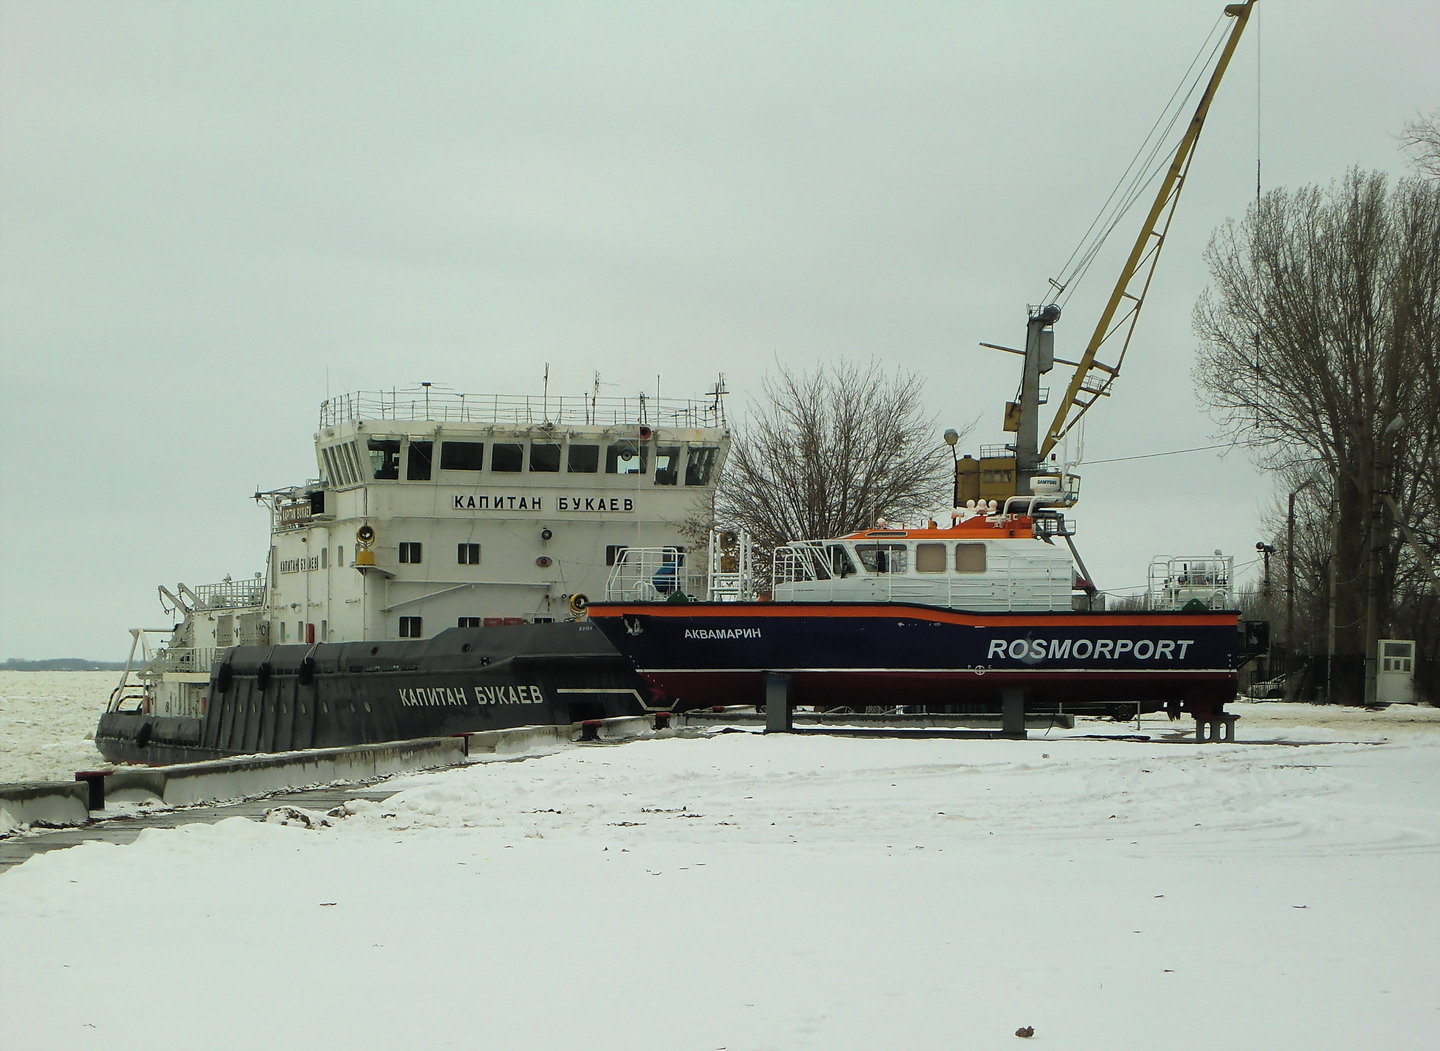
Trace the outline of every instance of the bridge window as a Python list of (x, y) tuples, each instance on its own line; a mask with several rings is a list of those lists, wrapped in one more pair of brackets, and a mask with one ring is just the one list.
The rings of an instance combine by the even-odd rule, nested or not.
[(599, 445), (570, 445), (568, 449), (567, 466), (569, 473), (597, 473), (599, 462)]
[(708, 485), (718, 456), (718, 447), (691, 446), (688, 451), (685, 476), (685, 485)]
[(649, 446), (631, 440), (623, 440), (607, 446), (605, 473), (626, 475), (643, 474), (648, 470), (648, 462)]
[(677, 475), (680, 452), (679, 446), (666, 446), (657, 448), (656, 453), (655, 485), (677, 485)]
[(501, 472), (512, 473), (521, 471), (523, 463), (523, 446), (518, 443), (502, 443), (498, 442), (493, 444), (491, 451), (491, 472)]
[(947, 558), (946, 545), (942, 543), (918, 543), (915, 550), (915, 568), (918, 573), (936, 573), (945, 572), (947, 567)]
[(908, 551), (904, 544), (862, 544), (856, 546), (856, 552), (866, 570), (872, 573), (889, 574), (905, 573), (907, 567)]
[(374, 479), (393, 480), (399, 478), (400, 439), (372, 438), (368, 442), (368, 449)]
[(544, 443), (536, 442), (531, 444), (530, 459), (530, 471), (535, 472), (557, 473), (560, 469), (560, 456), (561, 448), (558, 443)]
[(484, 458), (484, 442), (444, 441), (441, 447), (441, 470), (478, 471), (483, 468)]
[(957, 573), (982, 573), (986, 571), (986, 545), (982, 543), (961, 543), (956, 545), (955, 560), (955, 567)]
[(428, 440), (421, 441), (411, 440), (408, 444), (406, 476), (408, 480), (429, 480), (431, 476), (433, 448), (433, 442)]

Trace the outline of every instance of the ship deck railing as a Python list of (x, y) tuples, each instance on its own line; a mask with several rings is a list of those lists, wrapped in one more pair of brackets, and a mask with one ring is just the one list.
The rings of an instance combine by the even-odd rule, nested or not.
[(617, 602), (648, 602), (681, 601), (677, 596), (693, 599), (707, 597), (706, 576), (690, 568), (684, 553), (670, 547), (654, 548), (631, 547), (621, 551), (607, 581), (606, 600)]
[(595, 397), (591, 396), (468, 394), (428, 389), (422, 390), (361, 391), (335, 396), (321, 403), (320, 427), (330, 427), (359, 420), (424, 421), (532, 426), (552, 425), (588, 426), (717, 427), (725, 425), (723, 406), (718, 398), (712, 401), (688, 400), (664, 401), (641, 394), (635, 397)]

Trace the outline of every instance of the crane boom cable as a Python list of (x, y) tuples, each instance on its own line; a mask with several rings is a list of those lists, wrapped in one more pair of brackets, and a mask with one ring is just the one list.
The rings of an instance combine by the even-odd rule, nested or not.
[[(1061, 276), (1051, 284), (1065, 291), (1073, 287), (1094, 255), (1143, 190), (1163, 168), (1163, 163), (1156, 163), (1156, 157), (1165, 147), (1165, 141), (1183, 112), (1209, 62), (1201, 58), (1212, 58), (1221, 42), (1216, 33), (1224, 19), (1223, 14), (1217, 20), (1181, 77), (1127, 166), (1059, 272)], [(1077, 255), (1082, 261), (1076, 264)]]
[[(1099, 397), (1107, 393), (1124, 356), (1170, 224), (1210, 106), (1246, 24), (1255, 0), (1227, 5), (1224, 13), (1236, 19), (1216, 62), (1207, 85), (1106, 306), (1099, 319), (1038, 452), (1042, 459)], [(1106, 365), (1095, 360), (1099, 347), (1123, 326), (1128, 329), (1115, 365)], [(1111, 327), (1123, 299), (1132, 300), (1124, 315)], [(1144, 268), (1138, 296), (1130, 290)]]
[[(1167, 149), (1163, 138), (1155, 142), (1146, 161), (1146, 167), (1136, 174), (1125, 196), (1115, 208), (1106, 227), (1088, 248), (1076, 275), (1066, 282), (1066, 301), (1083, 279), (1108, 238), (1119, 225), (1141, 197), (1154, 183), (1164, 170), (1168, 161), (1173, 154), (1173, 148)], [(1181, 116), (1178, 110), (1171, 117), (1164, 134), (1168, 136)], [(1195, 84), (1182, 101), (1188, 102), (1193, 95)]]

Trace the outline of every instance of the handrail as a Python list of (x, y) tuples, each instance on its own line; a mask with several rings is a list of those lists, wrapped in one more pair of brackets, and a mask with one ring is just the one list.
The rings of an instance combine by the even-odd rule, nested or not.
[(320, 427), (332, 427), (347, 422), (365, 420), (454, 422), (532, 426), (555, 425), (690, 427), (726, 426), (722, 403), (690, 400), (660, 402), (643, 396), (634, 398), (476, 394), (428, 391), (391, 391), (360, 391), (333, 396), (320, 405)]

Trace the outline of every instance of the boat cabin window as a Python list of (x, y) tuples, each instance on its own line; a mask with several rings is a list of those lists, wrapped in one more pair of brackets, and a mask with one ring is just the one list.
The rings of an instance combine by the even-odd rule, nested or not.
[(872, 573), (905, 573), (907, 566), (908, 548), (902, 544), (856, 544), (856, 552), (866, 570)]
[(472, 542), (462, 542), (457, 545), (457, 564), (468, 565), (479, 565), (481, 560), (481, 544)]
[(393, 480), (399, 477), (400, 440), (396, 438), (370, 438), (367, 442), (373, 477), (382, 480)]
[(491, 453), (491, 471), (511, 473), (522, 471), (523, 463), (523, 445), (519, 443), (511, 443), (497, 442), (492, 444)]
[(845, 547), (837, 544), (827, 546), (825, 556), (828, 570), (833, 577), (843, 578), (854, 575), (857, 571), (854, 563)]
[(441, 470), (479, 471), (483, 468), (484, 458), (484, 442), (444, 441), (441, 447)]
[(431, 475), (433, 448), (433, 442), (428, 440), (412, 440), (408, 441), (406, 479), (411, 480), (429, 480)]
[(606, 550), (606, 566), (613, 566), (618, 562), (622, 553), (627, 550), (627, 545), (607, 545)]
[(679, 446), (661, 446), (656, 449), (656, 461), (655, 484), (660, 485), (677, 485), (677, 475), (680, 452)]
[(403, 564), (418, 564), (422, 563), (423, 547), (422, 542), (401, 542), (398, 546), (398, 552), (399, 562)]
[(955, 558), (955, 568), (957, 573), (982, 573), (986, 571), (986, 545), (982, 543), (961, 543), (956, 545)]
[(568, 471), (572, 473), (597, 473), (599, 464), (599, 445), (574, 445), (568, 446), (567, 465)]
[(399, 621), (399, 638), (421, 638), (423, 621), (421, 616), (400, 616)]
[(685, 485), (708, 485), (718, 456), (718, 447), (700, 446), (691, 446), (688, 451), (685, 475)]
[(644, 474), (648, 469), (648, 460), (649, 446), (630, 440), (623, 440), (612, 444), (607, 447), (605, 471), (609, 474)]
[(546, 443), (536, 442), (531, 444), (530, 451), (530, 472), (558, 473), (560, 469), (561, 447), (558, 443)]
[(947, 556), (946, 545), (942, 543), (917, 543), (915, 550), (915, 568), (918, 573), (936, 573), (945, 572), (947, 568)]

